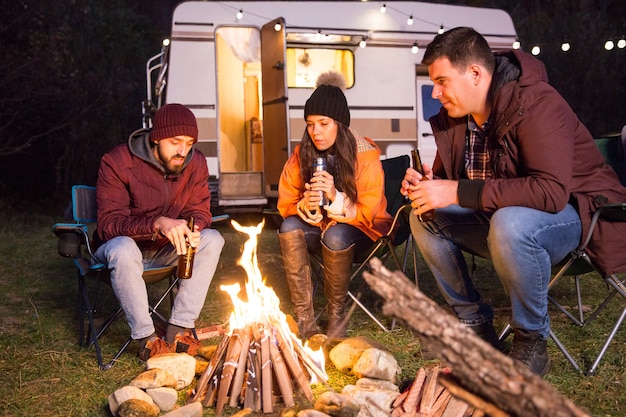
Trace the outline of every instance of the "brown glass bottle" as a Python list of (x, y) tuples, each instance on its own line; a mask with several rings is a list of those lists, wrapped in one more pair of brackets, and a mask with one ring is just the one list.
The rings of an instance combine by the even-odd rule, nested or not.
[[(428, 180), (424, 173), (420, 156), (418, 151), (419, 150), (415, 149), (411, 151), (412, 161), (412, 166), (416, 171), (422, 175), (422, 181)], [(435, 211), (433, 209), (418, 215), (418, 219), (423, 222), (433, 220), (435, 216)]]
[[(186, 254), (180, 255), (178, 262), (177, 276), (182, 279), (186, 279), (191, 278), (192, 274), (194, 257), (196, 249), (189, 244), (189, 238), (186, 239), (187, 243), (187, 250)], [(192, 215), (189, 220), (188, 225), (189, 228), (193, 233), (194, 229), (194, 219)]]

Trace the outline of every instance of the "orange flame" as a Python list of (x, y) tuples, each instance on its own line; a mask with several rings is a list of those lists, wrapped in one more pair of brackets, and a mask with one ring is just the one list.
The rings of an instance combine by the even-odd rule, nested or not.
[[(301, 341), (292, 333), (287, 323), (287, 318), (280, 308), (280, 300), (271, 287), (266, 286), (258, 265), (257, 251), (258, 237), (261, 233), (264, 226), (264, 220), (256, 226), (243, 226), (231, 219), (231, 223), (237, 231), (247, 234), (249, 238), (244, 244), (242, 255), (238, 263), (246, 271), (247, 277), (245, 286), (247, 302), (238, 297), (241, 289), (240, 284), (221, 285), (220, 289), (228, 293), (232, 300), (234, 308), (229, 321), (229, 335), (235, 329), (243, 329), (252, 324), (258, 324), (276, 329), (284, 335), (289, 335), (293, 337), (284, 337), (285, 341), (289, 343), (291, 351), (295, 350), (290, 342), (295, 341), (307, 354), (318, 367), (326, 382), (328, 378), (325, 371), (324, 355), (322, 349), (314, 351), (306, 344), (303, 346)], [(311, 371), (312, 383), (317, 382), (316, 373)]]

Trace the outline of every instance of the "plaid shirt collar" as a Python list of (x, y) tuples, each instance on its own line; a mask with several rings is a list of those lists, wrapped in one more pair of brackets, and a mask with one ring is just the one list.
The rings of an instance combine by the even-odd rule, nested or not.
[(476, 123), (471, 115), (468, 115), (468, 124), (466, 134), (465, 157), (465, 162), (466, 174), (469, 179), (478, 179), (482, 180), (493, 177), (493, 173), (490, 162), (490, 157), (487, 146), (489, 137), (490, 117), (480, 128)]

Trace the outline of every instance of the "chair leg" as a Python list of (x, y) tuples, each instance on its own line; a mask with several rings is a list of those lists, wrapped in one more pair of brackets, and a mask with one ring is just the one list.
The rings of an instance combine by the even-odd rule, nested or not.
[[(94, 345), (99, 367), (102, 368), (103, 364), (103, 360), (102, 355), (98, 341), (98, 334), (95, 326), (93, 312), (87, 291), (84, 275), (83, 277), (79, 272), (79, 283), (80, 299), (79, 303), (81, 310), (80, 312), (81, 316), (80, 326), (81, 346), (92, 344)], [(82, 320), (85, 313), (87, 313), (89, 330), (87, 336), (90, 342), (89, 344), (87, 342), (84, 338), (84, 330)]]
[(616, 323), (608, 337), (598, 355), (594, 361), (591, 367), (586, 371), (586, 375), (594, 375), (597, 367), (598, 366), (608, 347), (626, 317), (626, 307), (625, 307)]
[[(150, 316), (155, 315), (159, 319), (166, 323), (167, 323), (167, 319), (161, 313), (157, 311), (158, 308), (166, 298), (172, 296), (173, 289), (177, 286), (179, 278), (175, 277), (177, 278), (170, 279), (169, 285), (167, 289), (157, 301), (153, 306), (149, 306)], [(100, 364), (100, 370), (107, 370), (111, 368), (132, 342), (132, 337), (129, 337), (124, 344), (107, 364)], [(195, 338), (198, 339), (194, 328), (192, 332)], [(170, 298), (171, 302), (172, 298)]]
[(553, 340), (556, 345), (566, 358), (571, 364), (577, 372), (581, 373), (581, 368), (555, 334), (551, 328), (550, 331), (550, 338)]

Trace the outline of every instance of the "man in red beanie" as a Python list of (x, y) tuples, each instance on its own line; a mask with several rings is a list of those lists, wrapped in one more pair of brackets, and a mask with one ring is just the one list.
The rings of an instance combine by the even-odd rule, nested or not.
[[(98, 238), (103, 242), (94, 255), (110, 269), (111, 283), (131, 329), (131, 337), (139, 341), (139, 358), (145, 360), (157, 352), (166, 350), (188, 329), (193, 328), (202, 308), (225, 241), (218, 231), (209, 228), (212, 220), (208, 182), (209, 173), (204, 155), (193, 147), (198, 137), (197, 123), (192, 111), (179, 104), (168, 104), (159, 109), (154, 116), (152, 130), (141, 129), (132, 133), (127, 144), (118, 145), (102, 157), (97, 183)], [(175, 265), (179, 255), (186, 253), (186, 240), (196, 249), (191, 279), (182, 279), (170, 317), (165, 340), (158, 337), (149, 310), (147, 290), (142, 275), (145, 268)], [(189, 229), (188, 220), (192, 215), (195, 221), (194, 231)]]

